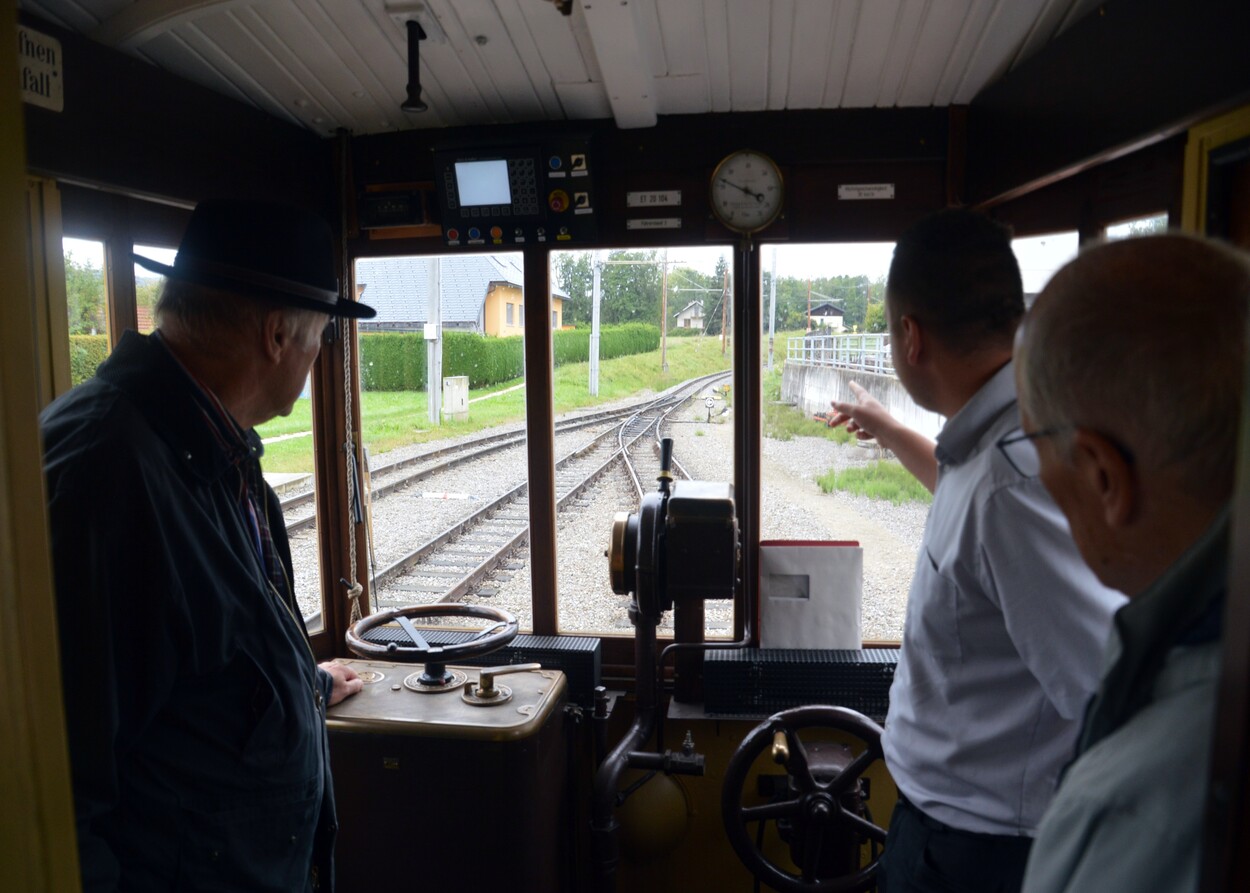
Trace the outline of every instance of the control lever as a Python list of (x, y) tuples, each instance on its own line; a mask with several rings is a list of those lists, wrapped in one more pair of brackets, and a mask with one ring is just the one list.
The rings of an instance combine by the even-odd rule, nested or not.
[(476, 706), (487, 706), (506, 702), (512, 695), (511, 689), (504, 685), (495, 686), (495, 677), (508, 674), (542, 669), (540, 662), (484, 668), (479, 671), (479, 682), (477, 686), (470, 682), (466, 684), (462, 696), (463, 700)]

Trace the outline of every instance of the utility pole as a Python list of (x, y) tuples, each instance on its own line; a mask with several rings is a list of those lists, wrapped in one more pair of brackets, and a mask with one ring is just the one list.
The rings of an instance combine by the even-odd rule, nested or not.
[(727, 324), (728, 284), (728, 269), (723, 272), (722, 298), (721, 302), (722, 310), (722, 329), (721, 333), (722, 349), (722, 357), (726, 352), (726, 347), (728, 340)]
[(668, 251), (665, 247), (662, 264), (663, 268), (661, 315), (661, 368), (663, 372), (667, 372), (669, 368), (667, 362), (666, 355), (667, 311)]
[(593, 273), (592, 296), (592, 326), (589, 349), (589, 392), (593, 397), (598, 395), (600, 347), (600, 321), (601, 287), (603, 263), (598, 252), (595, 252), (592, 261)]
[(809, 334), (812, 330), (811, 319), (811, 305), (812, 285), (810, 277), (808, 283), (807, 306), (807, 317), (806, 330)]
[(774, 245), (772, 255), (772, 264), (770, 280), (770, 304), (769, 327), (768, 356), (767, 369), (772, 372), (774, 365), (774, 346), (777, 280), (776, 279), (777, 247)]
[(441, 258), (432, 256), (429, 260), (429, 291), (427, 299), (427, 321), (424, 332), (427, 350), (427, 407), (429, 421), (435, 425), (441, 424), (442, 358), (441, 315)]

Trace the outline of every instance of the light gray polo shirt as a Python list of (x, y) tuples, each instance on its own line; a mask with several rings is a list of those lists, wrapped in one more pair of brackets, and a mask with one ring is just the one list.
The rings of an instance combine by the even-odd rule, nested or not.
[(1084, 706), (1096, 687), (1114, 612), (1126, 599), (1098, 582), (1078, 554), (1065, 519), (1038, 479), (1020, 476), (995, 446), (997, 440), (1019, 428), (1012, 363), (1006, 364), (946, 424), (937, 439), (938, 480), (910, 592), (900, 659), (891, 690), (883, 747), (888, 767), (902, 794), (929, 816), (961, 830), (1006, 835), (1032, 835), (1054, 791), (1060, 770), (1072, 757)]

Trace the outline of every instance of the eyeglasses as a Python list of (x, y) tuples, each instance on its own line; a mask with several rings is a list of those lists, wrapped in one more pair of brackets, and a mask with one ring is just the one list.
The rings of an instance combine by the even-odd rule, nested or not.
[(1016, 472), (1025, 477), (1036, 477), (1040, 472), (1040, 462), (1034, 441), (1041, 438), (1076, 430), (1079, 427), (1097, 434), (1114, 448), (1129, 466), (1136, 466), (1135, 453), (1118, 440), (1104, 433), (1069, 424), (1043, 429), (1033, 432), (1020, 432), (1005, 436), (997, 441), (996, 445)]
[(1071, 429), (1068, 425), (1043, 429), (1032, 432), (1022, 432), (1005, 436), (997, 441), (996, 445), (1016, 472), (1025, 477), (1036, 477), (1040, 471), (1040, 462), (1034, 440), (1051, 436)]

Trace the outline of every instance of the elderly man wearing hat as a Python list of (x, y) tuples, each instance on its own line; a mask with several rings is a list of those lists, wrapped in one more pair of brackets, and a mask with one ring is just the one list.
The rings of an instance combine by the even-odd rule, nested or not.
[(299, 210), (251, 202), (204, 201), (195, 209), (173, 267), (136, 256), (136, 261), (169, 277), (156, 307), (157, 330), (147, 337), (128, 331), (94, 378), (52, 403), (41, 418), (79, 850), (85, 890), (330, 890), (335, 822), (324, 717), (326, 707), (361, 689), (354, 672), (337, 664), (316, 665), (292, 588), (290, 551), (277, 498), (261, 477), (257, 425), (292, 410), (332, 317), (370, 317), (373, 309), (340, 297), (333, 266), (334, 242), (326, 222)]

